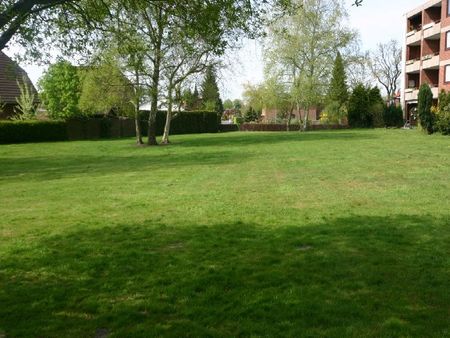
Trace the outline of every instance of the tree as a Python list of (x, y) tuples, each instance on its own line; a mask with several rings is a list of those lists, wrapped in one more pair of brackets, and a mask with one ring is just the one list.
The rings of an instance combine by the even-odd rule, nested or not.
[(341, 106), (347, 103), (348, 97), (348, 86), (347, 86), (345, 69), (343, 59), (340, 53), (341, 52), (337, 52), (332, 73), (332, 77), (328, 93), (328, 101), (329, 103), (333, 102), (337, 102)]
[(380, 89), (377, 87), (372, 87), (367, 90), (368, 100), (368, 110), (372, 120), (372, 126), (378, 128), (385, 127), (385, 124), (383, 116), (385, 104), (381, 95)]
[(388, 41), (390, 42), (378, 44), (377, 49), (371, 53), (369, 64), (373, 75), (376, 79), (384, 88), (387, 94), (388, 100), (392, 99), (395, 95), (399, 86), (399, 80), (402, 73), (402, 49), (398, 42), (394, 40)]
[(17, 105), (15, 108), (17, 115), (14, 117), (20, 120), (27, 120), (36, 118), (36, 96), (31, 87), (27, 78), (23, 76), (22, 82), (16, 81), (20, 91), (20, 96), (16, 99)]
[(255, 110), (259, 112), (260, 112), (265, 108), (264, 106), (264, 102), (265, 90), (264, 85), (252, 85), (248, 84), (244, 86), (244, 91), (243, 95), (246, 105), (251, 107)]
[(213, 67), (209, 66), (206, 71), (203, 83), (201, 89), (201, 96), (203, 104), (203, 108), (206, 110), (215, 111), (219, 113), (219, 109), (220, 109), (219, 105), (220, 95), (219, 89), (216, 77), (216, 73)]
[(133, 111), (132, 101), (134, 96), (133, 91), (132, 84), (124, 75), (118, 65), (117, 60), (109, 56), (106, 60), (102, 60), (99, 64), (94, 64), (83, 71), (80, 97), (79, 102), (79, 107), (81, 111), (94, 114), (99, 113), (106, 115), (113, 113), (124, 116), (130, 116)]
[(420, 86), (418, 97), (418, 105), (417, 110), (419, 118), (420, 123), (422, 127), (428, 134), (432, 134), (434, 131), (434, 117), (431, 111), (433, 99), (433, 95), (430, 87), (426, 82)]
[(65, 119), (80, 115), (79, 104), (79, 100), (81, 92), (81, 82), (79, 76), (77, 67), (73, 66), (70, 62), (64, 60), (60, 60), (49, 67), (39, 82), (39, 86), (41, 89), (43, 102), (49, 114), (49, 116), (55, 119)]
[(322, 103), (328, 86), (328, 80), (332, 72), (332, 65), (338, 50), (347, 46), (355, 37), (355, 33), (346, 27), (345, 22), (347, 15), (342, 1), (320, 0), (293, 0), (291, 9), (289, 14), (271, 25), (269, 32), (268, 46), (265, 57), (267, 72), (279, 74), (280, 79), (288, 85), (290, 94), (297, 108), (301, 108), (304, 112), (303, 129), (307, 129), (310, 108), (316, 107)]
[(253, 108), (254, 107), (249, 106), (246, 111), (245, 115), (244, 116), (244, 121), (247, 122), (251, 122), (258, 121), (258, 120), (260, 117), (260, 113)]
[(234, 105), (232, 100), (228, 99), (226, 100), (225, 100), (223, 104), (225, 110), (226, 109), (234, 109)]
[[(177, 87), (181, 87), (184, 81), (191, 76), (210, 68), (209, 61), (210, 54), (212, 51), (207, 44), (203, 44), (199, 41), (191, 41), (188, 38), (183, 41), (177, 41), (168, 52), (170, 56), (166, 58), (165, 64), (163, 66), (163, 74), (167, 80), (167, 110), (166, 119), (162, 141), (163, 144), (169, 144), (169, 139), (171, 120), (177, 116), (173, 114), (174, 93)], [(191, 49), (191, 46), (196, 42), (196, 47)], [(183, 34), (180, 32), (179, 37)]]
[(368, 92), (367, 88), (362, 84), (358, 84), (354, 89), (349, 99), (348, 108), (348, 122), (351, 127), (356, 128), (367, 128), (371, 127), (373, 122), (371, 113), (368, 108), (370, 104)]

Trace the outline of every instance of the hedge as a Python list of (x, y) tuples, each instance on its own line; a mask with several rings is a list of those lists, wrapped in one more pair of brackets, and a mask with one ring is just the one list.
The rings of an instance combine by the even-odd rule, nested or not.
[[(70, 140), (86, 140), (129, 137), (135, 136), (135, 123), (133, 119), (101, 118), (91, 118), (89, 119), (75, 119), (64, 121), (0, 121), (0, 144), (16, 143), (37, 142), (61, 141)], [(219, 132), (219, 126), (217, 122), (217, 115), (215, 112), (195, 111), (197, 112), (182, 112), (171, 122), (171, 134), (214, 133)], [(157, 135), (162, 135), (165, 123), (166, 113), (161, 111), (157, 115), (156, 123), (157, 131)], [(147, 134), (147, 126), (148, 112), (141, 115), (141, 129), (144, 136)]]
[[(275, 124), (253, 123), (245, 123), (240, 126), (240, 131), (253, 131), (257, 132), (261, 131), (274, 132), (281, 132), (286, 131), (286, 124)], [(310, 131), (327, 130), (344, 129), (348, 129), (348, 126), (344, 125), (336, 125), (332, 124), (328, 125), (322, 124), (318, 124), (316, 125), (310, 125), (307, 130)], [(299, 131), (300, 129), (299, 124), (291, 124), (289, 129), (292, 131)]]
[(36, 142), (59, 141), (63, 141), (68, 139), (67, 132), (67, 124), (63, 121), (0, 121), (0, 144), (17, 143)]
[[(171, 129), (170, 133), (173, 135), (178, 134), (213, 133), (217, 133), (219, 131), (218, 116), (216, 112), (200, 111), (184, 111), (178, 113), (174, 112), (175, 117), (171, 123)], [(167, 113), (164, 111), (158, 111), (156, 119), (156, 131), (159, 136), (163, 134)], [(141, 122), (142, 120), (141, 128), (143, 135), (147, 134), (148, 123), (147, 123), (149, 112), (143, 112), (141, 115)]]

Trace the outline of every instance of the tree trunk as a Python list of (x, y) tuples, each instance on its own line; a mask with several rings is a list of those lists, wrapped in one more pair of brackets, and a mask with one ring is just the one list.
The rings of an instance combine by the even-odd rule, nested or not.
[(162, 144), (166, 144), (166, 145), (170, 143), (169, 138), (170, 129), (172, 117), (173, 102), (172, 95), (173, 90), (171, 85), (169, 85), (168, 94), (168, 108), (167, 112), (166, 119), (163, 136), (162, 140)]
[(136, 139), (136, 144), (139, 145), (143, 145), (142, 135), (141, 131), (140, 120), (140, 98), (139, 85), (140, 81), (139, 77), (139, 73), (136, 69), (135, 76), (136, 83), (135, 96), (136, 94), (135, 101), (135, 119)]
[(157, 145), (156, 134), (156, 117), (158, 109), (159, 85), (160, 78), (161, 56), (162, 51), (161, 50), (163, 34), (163, 27), (159, 26), (158, 29), (158, 40), (156, 41), (154, 53), (155, 53), (153, 68), (152, 79), (152, 86), (150, 94), (151, 100), (151, 107), (148, 120), (148, 145)]
[(288, 117), (286, 123), (286, 131), (289, 132), (290, 130), (291, 121), (292, 117), (293, 108), (291, 108), (288, 113)]
[(306, 131), (308, 127), (309, 113), (310, 107), (306, 107), (305, 110), (303, 125), (303, 129), (301, 130)]
[(152, 79), (152, 86), (150, 95), (151, 99), (151, 108), (149, 113), (148, 122), (148, 145), (157, 145), (156, 134), (156, 117), (158, 109), (159, 84), (160, 68), (160, 60), (158, 56), (155, 58), (155, 62), (154, 69)]

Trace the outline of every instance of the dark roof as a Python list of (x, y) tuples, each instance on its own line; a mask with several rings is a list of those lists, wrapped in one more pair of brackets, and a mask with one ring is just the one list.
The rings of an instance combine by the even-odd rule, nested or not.
[(37, 92), (34, 86), (30, 80), (26, 72), (15, 62), (0, 50), (0, 101), (4, 103), (16, 103), (16, 98), (20, 96), (20, 89), (16, 81), (22, 82), (24, 78), (31, 89), (36, 95), (36, 101), (38, 101)]

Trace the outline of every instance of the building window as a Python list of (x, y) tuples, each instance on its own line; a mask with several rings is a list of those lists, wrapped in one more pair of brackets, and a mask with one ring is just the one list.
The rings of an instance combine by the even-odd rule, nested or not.
[(446, 65), (445, 68), (445, 75), (444, 73), (445, 79), (445, 83), (450, 83), (450, 65)]
[(447, 16), (450, 16), (450, 0), (447, 0)]
[(450, 50), (450, 31), (447, 31), (446, 34), (446, 50)]

